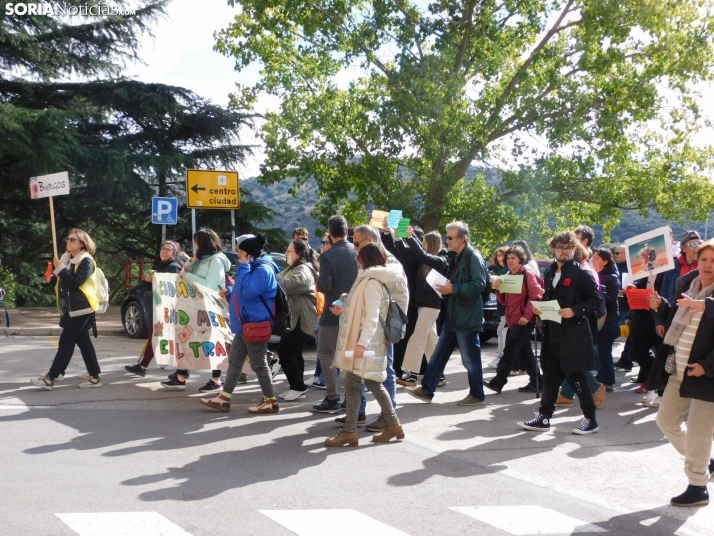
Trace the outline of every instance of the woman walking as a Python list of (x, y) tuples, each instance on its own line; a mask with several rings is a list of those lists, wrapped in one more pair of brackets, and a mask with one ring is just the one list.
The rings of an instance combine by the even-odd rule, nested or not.
[[(669, 375), (657, 415), (657, 424), (676, 450), (684, 457), (684, 471), (689, 483), (685, 492), (671, 499), (671, 505), (679, 507), (707, 506), (709, 499), (707, 484), (714, 474), (714, 461), (711, 456), (714, 427), (714, 298), (714, 240), (708, 240), (697, 247), (698, 271), (683, 276), (677, 283), (677, 295), (685, 294), (673, 306), (655, 293), (649, 301), (660, 319), (665, 320), (666, 331), (663, 345), (658, 352), (657, 359), (647, 380), (647, 387), (654, 390), (662, 388), (664, 376)], [(684, 417), (688, 412), (687, 422), (684, 426)]]
[(605, 296), (606, 316), (605, 323), (597, 334), (598, 373), (596, 377), (599, 382), (604, 385), (607, 392), (612, 392), (615, 381), (615, 372), (612, 351), (614, 340), (620, 336), (618, 299), (620, 287), (620, 277), (611, 251), (606, 248), (601, 248), (594, 251), (593, 256), (593, 267), (598, 273), (600, 287)]
[(61, 314), (60, 325), (63, 329), (59, 340), (58, 349), (50, 369), (46, 375), (31, 379), (32, 384), (47, 390), (52, 390), (57, 379), (63, 375), (71, 359), (75, 346), (79, 348), (89, 376), (87, 380), (79, 384), (78, 388), (97, 388), (103, 386), (100, 377), (101, 372), (88, 330), (92, 325), (94, 312), (99, 305), (90, 278), (96, 269), (96, 265), (92, 256), (96, 250), (95, 244), (87, 233), (79, 229), (72, 229), (65, 240), (67, 250), (60, 259), (55, 257), (52, 262), (55, 268), (53, 277), (50, 282), (55, 283), (57, 306)]
[[(176, 274), (180, 273), (182, 269), (182, 265), (177, 259), (180, 249), (179, 244), (174, 241), (168, 240), (163, 243), (159, 252), (159, 259), (154, 264), (150, 274), (143, 279), (149, 286), (150, 291), (154, 273), (171, 273)], [(146, 342), (139, 360), (136, 364), (125, 366), (126, 371), (141, 377), (145, 377), (149, 363), (153, 360), (154, 356), (153, 345), (153, 321), (149, 327)]]
[(229, 353), (229, 366), (221, 393), (211, 398), (203, 398), (199, 401), (205, 406), (225, 412), (229, 412), (231, 398), (240, 376), (247, 357), (250, 357), (250, 366), (256, 374), (264, 397), (259, 404), (248, 408), (248, 412), (254, 414), (273, 414), (279, 412), (279, 407), (273, 391), (272, 377), (267, 358), (268, 341), (260, 342), (250, 342), (245, 339), (243, 327), (245, 323), (259, 323), (271, 320), (271, 315), (278, 287), (276, 277), (279, 270), (270, 256), (261, 257), (261, 252), (266, 240), (262, 234), (256, 236), (238, 237), (242, 239), (236, 247), (240, 262), (236, 270), (234, 287), (220, 291), (221, 295), (227, 298), (230, 308), (231, 331), (235, 334)]
[[(194, 244), (196, 248), (196, 254), (185, 264), (178, 276), (200, 284), (212, 290), (220, 291), (225, 285), (225, 272), (230, 269), (230, 262), (222, 252), (221, 242), (217, 234), (212, 229), (201, 229), (194, 234)], [(186, 389), (186, 380), (189, 375), (188, 370), (178, 370), (169, 377), (169, 381), (161, 382), (162, 386), (168, 389), (181, 390)], [(209, 392), (219, 390), (221, 386), (221, 370), (212, 370), (212, 377), (204, 386), (199, 389), (200, 392)]]
[[(360, 248), (357, 260), (361, 270), (344, 302), (344, 307), (332, 306), (332, 312), (337, 315), (342, 315), (337, 345), (336, 362), (344, 357), (346, 351), (353, 351), (355, 361), (366, 358), (365, 351), (371, 351), (376, 356), (387, 356), (387, 343), (385, 334), (379, 322), (380, 316), (385, 319), (390, 301), (389, 295), (383, 283), (386, 278), (397, 278), (396, 272), (385, 268), (386, 255), (375, 243), (369, 243)], [(325, 445), (330, 447), (347, 446), (357, 446), (359, 438), (356, 427), (360, 406), (360, 388), (363, 381), (380, 405), (387, 427), (379, 434), (372, 437), (373, 442), (386, 442), (393, 438), (404, 439), (404, 433), (386, 389), (380, 382), (361, 378), (352, 372), (344, 370), (345, 379), (346, 416), (344, 426), (337, 436), (325, 440)]]
[(291, 330), (281, 337), (277, 352), (281, 365), (289, 384), (290, 389), (279, 396), (287, 401), (304, 398), (308, 388), (304, 381), (304, 369), (303, 346), (313, 338), (317, 325), (317, 302), (315, 285), (318, 275), (319, 265), (315, 259), (316, 255), (307, 242), (301, 239), (293, 239), (286, 251), (287, 268), (277, 275), (277, 281), (287, 295), (291, 316)]
[[(497, 331), (497, 357), (488, 365), (493, 368), (497, 368), (499, 361), (503, 355), (505, 347), (508, 328), (506, 318), (505, 305), (497, 301), (497, 311), (500, 318), (500, 322)], [(509, 246), (501, 246), (495, 251), (491, 260), (493, 265), (489, 267), (489, 272), (497, 276), (504, 275), (508, 272), (508, 268), (506, 264), (506, 253), (509, 249)]]

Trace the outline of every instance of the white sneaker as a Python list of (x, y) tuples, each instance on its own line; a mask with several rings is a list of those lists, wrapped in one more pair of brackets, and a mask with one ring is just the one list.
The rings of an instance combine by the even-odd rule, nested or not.
[(79, 384), (78, 387), (82, 389), (91, 388), (97, 388), (102, 387), (102, 383), (100, 379), (89, 378), (88, 380), (84, 382)]
[(487, 365), (487, 368), (497, 368), (500, 358), (498, 357), (493, 360)]
[(652, 400), (648, 401), (643, 401), (643, 405), (648, 407), (657, 408), (660, 406), (661, 401), (661, 397), (659, 396), (655, 396)]
[[(61, 381), (64, 379), (64, 375), (62, 374), (60, 374), (55, 380), (55, 382)], [(48, 380), (48, 379), (47, 375), (43, 375), (36, 378), (39, 380)]]
[(641, 398), (641, 401), (643, 405), (648, 406), (656, 397), (657, 399), (657, 392), (655, 391), (649, 391), (646, 395)]
[(315, 383), (320, 383), (319, 378), (320, 377), (314, 376), (308, 380), (307, 385), (315, 385)]
[(278, 397), (282, 399), (286, 399), (284, 398), (292, 391), (290, 390), (289, 390), (282, 393), (278, 394)]
[[(90, 378), (90, 374), (87, 372), (85, 372), (78, 376), (78, 378), (83, 380), (87, 380)], [(102, 376), (100, 373), (98, 377), (101, 378)]]
[(299, 391), (291, 390), (284, 394), (282, 398), (287, 401), (290, 401), (302, 398), (304, 399), (307, 391)]

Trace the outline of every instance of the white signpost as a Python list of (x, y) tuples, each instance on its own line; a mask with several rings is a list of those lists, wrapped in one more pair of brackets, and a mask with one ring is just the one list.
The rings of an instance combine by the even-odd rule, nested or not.
[(50, 213), (54, 254), (54, 258), (58, 258), (53, 201), (54, 196), (70, 194), (69, 173), (66, 171), (48, 175), (33, 177), (30, 178), (30, 191), (31, 199), (49, 198)]

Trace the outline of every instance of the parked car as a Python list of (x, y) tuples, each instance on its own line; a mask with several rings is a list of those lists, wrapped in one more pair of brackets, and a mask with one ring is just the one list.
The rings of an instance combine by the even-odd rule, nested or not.
[[(148, 333), (148, 329), (153, 320), (152, 315), (152, 284), (143, 281), (127, 292), (121, 303), (121, 310), (122, 322), (126, 335), (133, 339), (139, 339), (146, 338)], [(279, 253), (269, 253), (281, 270), (287, 265), (285, 254)], [(235, 274), (235, 267), (238, 262), (238, 257), (235, 252), (227, 251), (223, 252), (231, 263), (231, 275)]]

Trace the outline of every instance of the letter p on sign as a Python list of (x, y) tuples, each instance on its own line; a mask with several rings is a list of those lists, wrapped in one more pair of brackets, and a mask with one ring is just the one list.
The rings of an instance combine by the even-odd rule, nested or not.
[(173, 225), (177, 224), (178, 214), (178, 200), (174, 198), (153, 197), (152, 202), (152, 224)]

